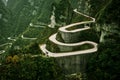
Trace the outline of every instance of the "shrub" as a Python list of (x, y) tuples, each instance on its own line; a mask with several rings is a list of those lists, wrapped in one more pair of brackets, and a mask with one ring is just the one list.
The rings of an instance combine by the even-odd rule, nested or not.
[(32, 55), (22, 57), (20, 56), (14, 55), (16, 56), (11, 57), (13, 56), (10, 56), (6, 57), (7, 62), (2, 63), (2, 65), (0, 67), (0, 79), (3, 80), (17, 80), (15, 79), (22, 80), (63, 80), (62, 78), (62, 74), (60, 69), (59, 66), (58, 67), (56, 63), (55, 63), (53, 58), (37, 57), (36, 58), (30, 57)]

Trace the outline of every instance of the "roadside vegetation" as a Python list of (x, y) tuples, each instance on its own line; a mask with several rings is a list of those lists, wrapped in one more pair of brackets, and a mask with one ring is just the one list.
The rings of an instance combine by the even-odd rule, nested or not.
[[(77, 1), (71, 0), (37, 0), (18, 0), (20, 1), (13, 0), (9, 0), (7, 6), (5, 6), (2, 0), (0, 0), (0, 45), (7, 43), (12, 43), (12, 46), (8, 45), (0, 46), (0, 50), (5, 50), (5, 52), (1, 54), (0, 55), (0, 80), (17, 80), (15, 79), (22, 80), (82, 80), (83, 78), (86, 80), (119, 80), (120, 70), (120, 54), (119, 56), (120, 50), (120, 21), (120, 7), (117, 7), (120, 5), (120, 1), (118, 0), (75, 0)], [(70, 75), (66, 76), (64, 75), (64, 71), (57, 63), (54, 58), (46, 57), (39, 48), (39, 45), (42, 44), (46, 43), (51, 44), (47, 47), (50, 48), (54, 48), (53, 51), (58, 52), (59, 49), (53, 44), (49, 43), (48, 39), (51, 34), (56, 33), (58, 28), (71, 23), (76, 22), (80, 20), (84, 20), (84, 18), (76, 15), (72, 10), (76, 8), (77, 8), (82, 12), (96, 18), (96, 23), (91, 25), (90, 25), (93, 29), (87, 32), (83, 32), (81, 35), (81, 41), (85, 40), (89, 40), (94, 41), (98, 43), (98, 50), (95, 54), (89, 61), (86, 72), (84, 75), (80, 73), (76, 75)], [(55, 28), (50, 28), (46, 25), (50, 24), (50, 18), (52, 14), (52, 10), (54, 6), (55, 8), (56, 25)], [(44, 26), (44, 28), (30, 26), (30, 23), (37, 24), (39, 23), (40, 22), (39, 26)], [(24, 37), (33, 38), (37, 38), (36, 40), (28, 39), (23, 39), (21, 36), (23, 35)], [(88, 48), (89, 47), (85, 45), (80, 49)], [(15, 41), (7, 39), (10, 37), (15, 40)], [(59, 35), (59, 41), (63, 41)], [(75, 28), (70, 28), (70, 30), (73, 29), (77, 29), (77, 25)], [(105, 35), (102, 38), (101, 35)]]

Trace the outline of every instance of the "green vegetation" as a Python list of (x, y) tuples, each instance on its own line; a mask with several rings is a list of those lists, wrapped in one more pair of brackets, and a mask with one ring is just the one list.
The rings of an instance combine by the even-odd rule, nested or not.
[[(6, 40), (7, 34), (9, 37), (10, 33), (11, 32), (6, 32), (10, 29), (8, 29), (10, 26), (10, 23), (8, 21), (10, 18), (10, 12), (9, 11), (5, 6), (1, 0), (0, 1), (0, 44), (3, 44), (7, 42), (7, 38)], [(7, 28), (7, 27), (8, 27), (8, 28)]]
[[(95, 17), (96, 19), (96, 24), (98, 25), (89, 25), (93, 27), (89, 31), (85, 31), (81, 32), (80, 37), (80, 41), (84, 41), (88, 40), (97, 42), (98, 43), (98, 50), (89, 61), (86, 72), (85, 77), (89, 80), (119, 80), (120, 70), (120, 54), (119, 56), (120, 50), (120, 41), (119, 43), (120, 37), (120, 9), (119, 4), (120, 6), (120, 0), (65, 0), (8, 0), (7, 6), (4, 5), (3, 0), (0, 0), (0, 45), (7, 43), (12, 43), (12, 46), (8, 45), (0, 46), (0, 50), (4, 50), (7, 51), (3, 54), (0, 54), (0, 63), (3, 65), (0, 65), (0, 80), (14, 80), (18, 79), (23, 80), (82, 80), (84, 75), (80, 74), (76, 75), (64, 76), (64, 72), (62, 72), (62, 70), (53, 58), (46, 57), (39, 48), (39, 45), (45, 43), (49, 44), (48, 49), (54, 52), (59, 52), (59, 48), (56, 45), (49, 42), (48, 39), (51, 34), (56, 33), (58, 28), (68, 24), (85, 20), (89, 20), (82, 16), (78, 16), (77, 14), (72, 11), (76, 8), (80, 11), (86, 14), (88, 14)], [(57, 24), (56, 25), (54, 29), (47, 27), (50, 23), (50, 19), (54, 6), (55, 8), (55, 19)], [(93, 46), (87, 44), (80, 47), (75, 48), (74, 50), (87, 49), (93, 47)], [(45, 28), (33, 27), (35, 26), (30, 27), (30, 23), (42, 25)], [(105, 36), (103, 38), (104, 42), (100, 42), (102, 32), (105, 32)], [(59, 33), (58, 34), (57, 39), (62, 42), (64, 42), (64, 41)], [(38, 38), (35, 40), (29, 39), (25, 39), (21, 38), (22, 34), (24, 37), (31, 38)], [(67, 30), (79, 29), (78, 28), (79, 26), (75, 26), (77, 27), (72, 27)], [(9, 41), (8, 37), (14, 38), (17, 41), (10, 40)], [(31, 57), (35, 55), (39, 55), (36, 57)]]
[[(119, 64), (120, 66), (119, 59), (120, 56), (119, 55), (119, 51), (120, 45), (118, 44), (114, 44), (109, 43), (105, 44), (101, 44), (99, 47), (99, 52), (97, 53), (96, 54), (92, 59), (90, 62), (88, 70), (88, 74), (89, 80), (104, 80), (102, 79), (109, 80), (118, 80), (119, 78), (119, 74), (120, 74), (119, 72), (120, 68)], [(90, 75), (93, 74), (95, 75)], [(104, 50), (105, 49), (107, 50)]]
[(110, 24), (111, 23), (115, 23), (120, 25), (119, 21), (120, 17), (119, 15), (120, 13), (120, 7), (118, 7), (120, 3), (120, 1), (118, 0), (94, 0), (96, 1), (90, 0), (91, 8), (91, 15), (95, 16), (97, 20), (97, 22), (102, 23), (102, 24), (105, 23)]
[(51, 34), (53, 34), (56, 30), (57, 29), (52, 29), (47, 27), (47, 28), (40, 30), (42, 29), (39, 30), (38, 28), (35, 32), (34, 29), (30, 31), (34, 31), (37, 35), (34, 34), (32, 35), (31, 34), (28, 30), (24, 32), (26, 33), (23, 34), (28, 34), (31, 36), (25, 36), (28, 37), (32, 36), (33, 37), (33, 35), (37, 38), (36, 40), (26, 39), (22, 39), (20, 35), (20, 39), (19, 37), (18, 40), (14, 42), (12, 46), (8, 51), (8, 53), (12, 54), (13, 53), (18, 54), (24, 52), (26, 52), (22, 54), (28, 54), (26, 53), (30, 54), (28, 53), (35, 54), (40, 54), (41, 53), (39, 48), (39, 44), (42, 44), (47, 42), (47, 40)]
[[(88, 72), (88, 80), (119, 80), (119, 77), (118, 77), (120, 73), (119, 70), (120, 72), (120, 65), (118, 56), (119, 58), (120, 56), (119, 57), (120, 50), (119, 52), (120, 46), (120, 42), (118, 41), (120, 38), (120, 24), (119, 22), (120, 18), (119, 13), (120, 15), (120, 8), (116, 6), (120, 5), (120, 1), (118, 0), (95, 0), (97, 1), (90, 0), (91, 7), (91, 11), (92, 15), (96, 17), (97, 21), (100, 25), (99, 31), (100, 29), (100, 32), (104, 32), (105, 34), (104, 39), (103, 37), (104, 41), (100, 43), (99, 42), (98, 48), (99, 46), (98, 51), (93, 57), (90, 61), (89, 64), (87, 74)], [(99, 34), (101, 35), (102, 33), (98, 33), (99, 36)], [(96, 26), (98, 27), (99, 27), (99, 26)]]
[(62, 80), (63, 75), (61, 75), (61, 71), (59, 67), (59, 65), (58, 67), (56, 63), (55, 63), (53, 58), (38, 57), (34, 58), (30, 57), (32, 55), (24, 56), (24, 57), (20, 55), (16, 56), (18, 55), (13, 55), (15, 56), (10, 56), (6, 57), (5, 62), (4, 60), (4, 65), (3, 63), (1, 67), (0, 65), (0, 71), (1, 71), (0, 75), (0, 79), (3, 80), (13, 80), (17, 79), (22, 80), (57, 80), (55, 79), (59, 80)]
[[(41, 28), (29, 27), (25, 33), (24, 31), (24, 36), (27, 37), (33, 38), (38, 36), (42, 35), (41, 32), (42, 34), (45, 29), (43, 28)], [(44, 27), (45, 27), (45, 26), (44, 25)], [(32, 34), (31, 35), (31, 33), (32, 33)]]
[[(91, 80), (118, 80), (119, 78), (120, 71), (119, 73), (120, 67), (119, 59), (120, 55), (119, 57), (120, 50), (119, 52), (120, 46), (120, 44), (118, 40), (120, 39), (120, 33), (118, 28), (116, 28), (117, 24), (116, 26), (114, 25), (110, 25), (106, 27), (110, 27), (111, 27), (109, 31), (107, 31), (107, 35), (104, 38), (104, 42), (100, 43), (98, 47), (98, 51), (91, 59), (89, 63), (88, 69), (87, 74), (88, 72), (88, 79)], [(95, 75), (90, 75), (93, 74)], [(103, 26), (105, 27), (107, 26)]]

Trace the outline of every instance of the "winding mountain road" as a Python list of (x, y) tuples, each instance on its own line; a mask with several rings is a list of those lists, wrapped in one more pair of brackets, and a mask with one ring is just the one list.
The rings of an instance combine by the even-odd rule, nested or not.
[[(7, 46), (5, 45), (10, 45), (11, 47), (12, 43), (3, 43), (5, 44), (1, 44), (0, 47)], [(6, 51), (4, 50), (0, 50), (0, 54), (4, 53)]]
[(48, 26), (46, 25), (42, 25), (30, 23), (30, 25), (29, 23), (30, 27), (41, 28), (47, 28), (44, 26)]
[[(63, 47), (67, 46), (65, 47), (69, 46), (73, 47), (76, 46), (80, 46), (81, 45), (82, 46), (84, 44), (89, 44), (93, 45), (93, 48), (85, 50), (76, 51), (64, 52), (60, 53), (62, 52), (58, 53), (50, 52), (50, 51), (46, 49), (46, 45), (48, 44), (41, 44), (43, 45), (40, 44), (39, 46), (43, 53), (45, 53), (47, 56), (52, 57), (59, 57), (70, 56), (74, 55), (87, 54), (92, 53), (97, 51), (97, 43), (90, 41), (84, 41), (76, 43), (64, 43), (57, 40), (56, 41), (56, 37), (57, 33), (54, 34), (49, 37), (49, 40), (59, 46), (65, 46)], [(86, 21), (75, 23), (61, 27), (60, 29), (59, 27), (59, 31), (63, 33), (69, 33), (67, 34), (72, 33), (74, 33), (86, 30), (90, 29), (90, 27), (88, 26), (84, 26), (84, 28), (82, 28), (71, 30), (67, 30), (67, 28), (68, 28), (79, 25), (86, 24), (94, 23), (95, 22), (95, 18), (93, 18), (84, 14), (81, 13), (76, 10), (78, 9), (74, 9), (74, 13), (75, 12), (81, 15), (90, 19), (92, 19), (90, 21)]]
[(0, 47), (7, 45), (12, 45), (12, 43), (3, 43), (5, 44), (1, 44)]
[(14, 38), (8, 37), (7, 39), (9, 40), (16, 41), (16, 39)]
[(1, 50), (0, 53), (1, 54), (5, 52), (5, 50)]
[(22, 34), (21, 37), (22, 39), (31, 40), (36, 40), (38, 38), (34, 38), (24, 37)]

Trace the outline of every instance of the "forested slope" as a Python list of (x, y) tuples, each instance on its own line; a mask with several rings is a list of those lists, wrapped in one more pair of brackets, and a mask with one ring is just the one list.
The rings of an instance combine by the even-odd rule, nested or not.
[[(99, 43), (98, 47), (99, 47), (98, 51), (93, 57), (90, 61), (89, 65), (88, 66), (88, 80), (119, 80), (120, 64), (119, 65), (120, 41), (119, 43), (120, 37), (120, 9), (119, 4), (120, 6), (120, 1), (118, 0), (9, 0), (6, 4), (1, 0), (0, 1), (0, 45), (4, 44), (5, 43), (12, 43), (12, 46), (9, 47), (9, 44), (6, 48), (6, 46), (0, 47), (0, 50), (7, 49), (5, 54), (1, 55), (3, 56), (2, 58), (0, 54), (0, 63), (2, 60), (3, 66), (0, 66), (0, 76), (1, 80), (8, 80), (8, 76), (10, 80), (12, 80), (19, 77), (20, 79), (24, 79), (25, 78), (28, 80), (36, 80), (37, 75), (37, 79), (46, 80), (48, 79), (44, 77), (49, 77), (52, 80), (60, 80), (61, 78), (58, 74), (63, 72), (59, 72), (58, 68), (55, 67), (53, 63), (51, 63), (52, 60), (48, 58), (47, 59), (43, 57), (39, 58), (40, 62), (39, 64), (36, 59), (32, 60), (28, 58), (23, 59), (17, 54), (41, 54), (41, 52), (39, 49), (38, 45), (47, 42), (48, 37), (52, 34), (56, 32), (57, 32), (57, 28), (61, 27), (68, 24), (79, 21), (80, 20), (86, 20), (84, 18), (73, 13), (73, 9), (77, 8), (77, 9), (85, 14), (87, 14), (96, 18), (96, 24), (90, 26), (93, 26), (91, 32), (88, 33), (90, 33), (94, 31), (98, 33), (95, 34), (97, 36), (96, 38), (92, 36), (87, 35), (90, 39), (94, 40), (93, 39)], [(35, 71), (35, 72), (31, 78), (27, 76), (31, 73), (26, 73), (25, 74), (24, 69), (29, 71), (31, 70)], [(56, 22), (52, 27), (54, 26), (56, 28), (50, 28), (49, 26), (52, 22), (52, 21), (51, 17), (54, 16), (54, 22)], [(15, 76), (15, 70), (18, 70), (19, 74)], [(71, 80), (77, 79), (76, 75), (74, 78), (70, 77)], [(26, 38), (38, 38), (34, 40), (29, 39), (25, 39)], [(52, 71), (51, 71), (46, 67), (50, 67), (51, 65)], [(14, 60), (14, 55), (18, 55), (17, 59), (16, 56)], [(45, 73), (43, 69), (48, 69)], [(54, 75), (50, 74), (53, 70)], [(38, 72), (36, 72), (36, 66), (37, 67)], [(23, 69), (23, 72), (20, 72), (21, 69)], [(51, 76), (55, 77), (54, 78), (54, 79), (51, 78)], [(32, 66), (31, 69), (28, 65)], [(45, 60), (45, 63), (41, 62)], [(15, 68), (15, 66), (17, 62), (17, 66)], [(9, 40), (11, 39), (16, 39), (14, 40)], [(23, 35), (24, 39), (21, 36)], [(32, 26), (29, 24), (33, 24)], [(24, 67), (27, 65), (25, 69)], [(37, 66), (35, 65), (39, 65), (39, 67)], [(42, 66), (46, 66), (45, 68)], [(43, 77), (39, 77), (42, 75)], [(32, 64), (30, 63), (33, 62)], [(37, 74), (42, 74), (40, 75)]]

